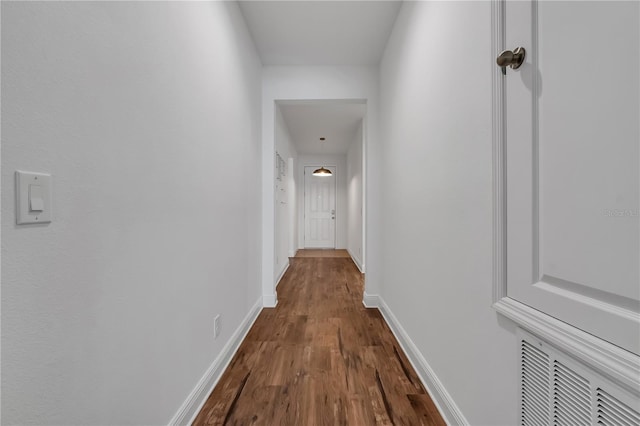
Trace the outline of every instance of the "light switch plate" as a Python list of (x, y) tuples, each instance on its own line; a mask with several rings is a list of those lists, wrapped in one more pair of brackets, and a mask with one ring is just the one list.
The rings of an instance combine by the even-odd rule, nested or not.
[(51, 175), (42, 173), (37, 173), (20, 171), (16, 171), (16, 220), (17, 224), (47, 223), (51, 222), (52, 214), (52, 208)]

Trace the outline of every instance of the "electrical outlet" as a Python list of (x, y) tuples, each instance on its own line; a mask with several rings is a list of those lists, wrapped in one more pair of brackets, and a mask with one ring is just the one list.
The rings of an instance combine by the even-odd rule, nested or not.
[(215, 338), (216, 340), (220, 333), (220, 315), (216, 315), (214, 319), (214, 340)]

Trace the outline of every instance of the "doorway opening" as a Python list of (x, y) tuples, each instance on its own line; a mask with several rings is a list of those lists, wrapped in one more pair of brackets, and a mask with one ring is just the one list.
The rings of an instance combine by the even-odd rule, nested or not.
[[(275, 104), (274, 125), (276, 169), (275, 174), (274, 273), (276, 286), (288, 268), (290, 258), (302, 249), (327, 249), (346, 250), (360, 270), (364, 273), (365, 245), (365, 192), (366, 100), (276, 100)], [(331, 170), (331, 176), (313, 177), (313, 171), (321, 167)]]

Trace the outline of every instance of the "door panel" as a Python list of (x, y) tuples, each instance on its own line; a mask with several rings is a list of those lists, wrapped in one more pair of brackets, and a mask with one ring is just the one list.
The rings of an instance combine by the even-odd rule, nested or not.
[[(639, 201), (640, 79), (639, 6), (638, 2), (552, 2), (508, 1), (506, 5), (506, 48), (522, 46), (527, 50), (525, 62), (519, 70), (508, 69), (505, 79), (506, 103), (507, 211), (507, 292), (508, 296), (635, 353), (640, 353), (640, 230)], [(612, 58), (624, 58), (623, 65)]]
[(332, 171), (333, 175), (329, 176), (317, 177), (312, 175), (313, 171), (319, 167), (305, 167), (305, 193), (304, 197), (305, 211), (305, 248), (335, 248), (335, 214), (336, 198), (335, 187), (336, 183), (335, 176), (336, 172), (334, 167), (324, 167)]

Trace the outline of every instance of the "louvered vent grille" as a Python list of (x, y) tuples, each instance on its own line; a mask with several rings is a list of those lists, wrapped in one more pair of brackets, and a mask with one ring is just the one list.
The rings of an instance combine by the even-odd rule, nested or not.
[(640, 425), (640, 413), (631, 408), (606, 392), (600, 388), (596, 389), (597, 409), (597, 423), (606, 426), (635, 426)]
[(591, 368), (522, 329), (518, 329), (521, 359), (521, 426), (573, 426), (592, 425), (615, 426), (640, 426), (640, 400), (637, 393), (629, 392)]
[(561, 426), (575, 426), (584, 425), (589, 426), (591, 423), (591, 392), (588, 380), (584, 378), (572, 370), (556, 360), (554, 363), (553, 392), (553, 406), (554, 424)]
[(522, 362), (521, 367), (521, 402), (522, 406), (521, 415), (522, 426), (529, 426), (538, 425), (545, 426), (549, 424), (549, 407), (550, 403), (549, 392), (549, 369), (550, 363), (548, 355), (526, 341), (522, 339), (521, 354), (521, 358)]

